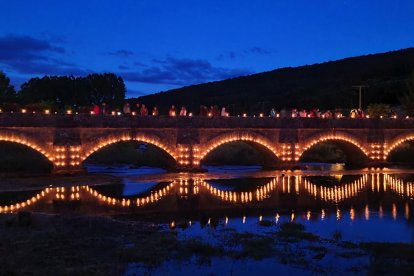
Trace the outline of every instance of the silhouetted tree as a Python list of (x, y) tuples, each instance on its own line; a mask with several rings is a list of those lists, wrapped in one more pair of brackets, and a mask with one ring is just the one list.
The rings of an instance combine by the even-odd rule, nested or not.
[(121, 106), (124, 100), (126, 89), (122, 78), (110, 73), (103, 74), (91, 74), (85, 77), (63, 76), (46, 76), (42, 78), (33, 78), (23, 84), (18, 94), (19, 98), (23, 104), (46, 102), (51, 103), (57, 108), (61, 109), (69, 106), (74, 107), (91, 106), (94, 104), (99, 104), (104, 101), (113, 106)]
[(0, 103), (8, 102), (12, 102), (16, 100), (16, 92), (14, 88), (15, 87), (10, 84), (10, 80), (1, 70), (0, 73)]
[(117, 106), (121, 106), (125, 98), (125, 94), (126, 90), (125, 85), (122, 78), (117, 76), (112, 73), (105, 73), (103, 74), (92, 74), (87, 76), (91, 91), (90, 92), (90, 99), (91, 103), (95, 104), (99, 104), (104, 101), (112, 105)]

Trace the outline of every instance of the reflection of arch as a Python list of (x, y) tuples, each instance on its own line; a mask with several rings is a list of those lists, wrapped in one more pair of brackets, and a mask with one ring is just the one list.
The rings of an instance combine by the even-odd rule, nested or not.
[(3, 212), (13, 212), (31, 205), (35, 203), (46, 196), (49, 192), (53, 190), (52, 188), (46, 188), (34, 196), (26, 200), (19, 203), (9, 205), (1, 206), (0, 207), (0, 213)]
[(329, 141), (338, 142), (342, 142), (346, 144), (351, 145), (356, 148), (360, 150), (360, 154), (361, 153), (368, 159), (369, 155), (369, 151), (359, 143), (353, 138), (349, 136), (344, 134), (339, 134), (341, 135), (326, 135), (317, 137), (309, 140), (310, 141), (305, 142), (303, 147), (302, 147), (301, 151), (298, 151), (297, 156), (298, 161), (302, 156), (304, 152), (308, 150), (317, 144)]
[(387, 158), (391, 151), (392, 151), (397, 147), (403, 143), (406, 142), (414, 140), (414, 135), (406, 135), (408, 136), (403, 136), (396, 139), (389, 145), (391, 146), (386, 147), (384, 151), (384, 160), (387, 159)]
[(272, 142), (268, 139), (262, 136), (255, 133), (254, 134), (250, 133), (231, 133), (229, 134), (222, 135), (213, 139), (205, 146), (203, 150), (198, 156), (198, 160), (202, 160), (208, 153), (220, 146), (227, 143), (239, 141), (250, 142), (254, 144), (257, 144), (262, 146), (271, 152), (275, 157), (275, 158), (279, 159), (279, 153), (273, 145), (272, 147)]
[(39, 146), (35, 143), (31, 142), (24, 138), (13, 136), (4, 136), (0, 135), (0, 141), (15, 143), (23, 145), (28, 147), (38, 152), (44, 156), (50, 161), (53, 162), (53, 157), (48, 154), (46, 150)]
[(236, 203), (246, 203), (251, 202), (255, 199), (257, 201), (261, 201), (278, 186), (277, 179), (273, 178), (270, 182), (250, 192), (240, 192), (224, 191), (211, 186), (208, 182), (201, 180), (200, 184), (204, 187), (213, 195), (220, 198), (221, 200)]
[(336, 185), (332, 187), (328, 187), (317, 185), (312, 183), (308, 179), (304, 178), (303, 179), (304, 188), (308, 191), (308, 193), (316, 198), (320, 198), (321, 200), (328, 201), (332, 201), (337, 203), (355, 196), (366, 186), (368, 178), (368, 174), (364, 174), (363, 176), (356, 180), (351, 183), (342, 185)]
[(384, 174), (384, 182), (386, 182), (390, 187), (390, 189), (399, 195), (404, 197), (408, 197), (410, 198), (414, 197), (414, 183), (412, 182), (407, 182), (405, 184), (403, 180), (402, 180), (387, 174)]
[(133, 138), (128, 135), (122, 135), (124, 136), (119, 136), (109, 137), (105, 139), (100, 141), (92, 148), (88, 151), (82, 156), (81, 161), (83, 161), (87, 159), (90, 155), (107, 146), (120, 142), (125, 141), (134, 141), (147, 143), (155, 146), (159, 148), (170, 155), (176, 162), (177, 158), (177, 157), (173, 150), (171, 149), (163, 143), (162, 143), (158, 137), (156, 137), (148, 135), (140, 135), (136, 137)]
[(132, 198), (117, 198), (104, 195), (98, 192), (92, 188), (88, 186), (83, 187), (89, 194), (98, 199), (106, 204), (120, 206), (125, 207), (133, 205), (140, 207), (151, 203), (155, 203), (168, 194), (168, 193), (176, 184), (175, 180), (173, 182), (166, 186), (160, 189), (155, 191), (151, 190), (151, 194), (147, 196), (139, 197), (131, 199)]

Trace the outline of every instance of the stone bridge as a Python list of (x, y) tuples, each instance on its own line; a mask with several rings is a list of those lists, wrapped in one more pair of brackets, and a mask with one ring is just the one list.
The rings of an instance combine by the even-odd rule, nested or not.
[(301, 160), (303, 153), (317, 144), (326, 141), (334, 141), (346, 154), (350, 163), (364, 163), (373, 166), (386, 162), (391, 151), (403, 142), (414, 139), (414, 119), (358, 119), (342, 118), (338, 119), (308, 118), (231, 117), (146, 117), (124, 116), (101, 116), (85, 114), (77, 115), (59, 115), (12, 113), (0, 113), (0, 140), (26, 145), (42, 154), (53, 163), (54, 173), (74, 173), (82, 171), (82, 164), (85, 159), (105, 146), (119, 142), (132, 140), (152, 144), (167, 153), (174, 159), (179, 170), (197, 170), (206, 155), (221, 145), (234, 141), (244, 141), (256, 147), (266, 156), (280, 164), (293, 165)]

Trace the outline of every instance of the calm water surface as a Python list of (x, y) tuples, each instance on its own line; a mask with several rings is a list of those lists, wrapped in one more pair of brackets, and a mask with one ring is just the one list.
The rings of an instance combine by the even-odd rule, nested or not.
[(139, 219), (150, 220), (167, 225), (177, 230), (182, 237), (203, 237), (208, 240), (213, 232), (228, 228), (240, 231), (259, 233), (268, 231), (263, 222), (274, 225), (292, 221), (304, 224), (308, 231), (330, 239), (335, 232), (340, 231), (343, 239), (357, 242), (364, 241), (414, 242), (414, 212), (413, 207), (414, 175), (411, 171), (391, 170), (372, 170), (344, 171), (341, 167), (315, 170), (288, 172), (262, 172), (259, 167), (223, 167), (209, 168), (211, 172), (200, 174), (169, 174), (162, 170), (150, 168), (130, 169), (126, 166), (113, 168), (91, 166), (87, 169), (92, 173), (109, 173), (120, 177), (122, 182), (109, 185), (93, 186), (86, 185), (71, 187), (51, 187), (41, 190), (0, 192), (0, 212), (15, 212), (19, 210), (28, 210), (36, 212), (105, 215), (124, 215)]

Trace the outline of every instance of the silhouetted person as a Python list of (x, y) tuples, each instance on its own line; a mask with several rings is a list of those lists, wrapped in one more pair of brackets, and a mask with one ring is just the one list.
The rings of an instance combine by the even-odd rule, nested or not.
[(152, 110), (152, 116), (158, 116), (159, 114), (158, 109), (155, 105)]
[(178, 115), (182, 116), (186, 116), (187, 115), (187, 111), (185, 107), (186, 106), (182, 106), (181, 111), (180, 109), (180, 114)]
[(176, 106), (172, 105), (169, 110), (169, 116), (176, 116), (176, 112), (175, 107)]
[(102, 102), (101, 107), (101, 113), (102, 115), (106, 115), (107, 113), (107, 106), (106, 102)]

